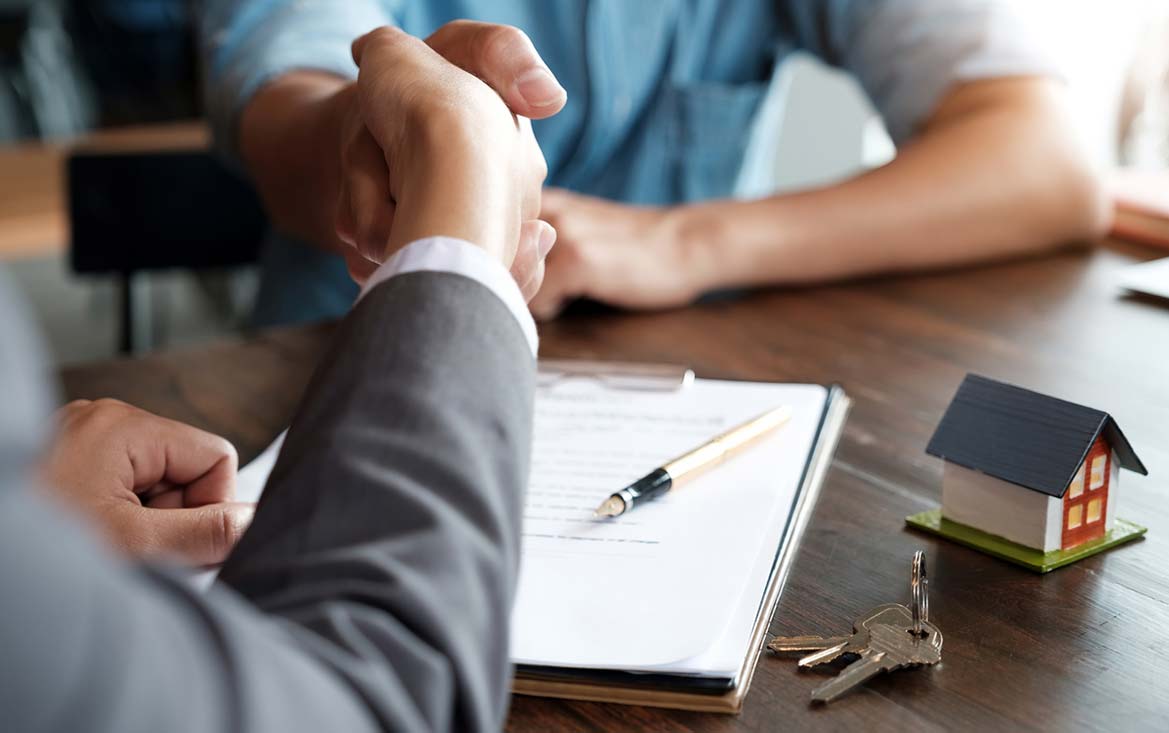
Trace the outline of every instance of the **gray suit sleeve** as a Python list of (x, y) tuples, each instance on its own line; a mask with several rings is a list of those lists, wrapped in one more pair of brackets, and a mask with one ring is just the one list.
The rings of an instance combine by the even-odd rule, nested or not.
[(509, 686), (508, 621), (516, 580), (522, 491), (527, 479), (534, 366), (525, 338), (505, 306), (481, 284), (453, 274), (414, 273), (394, 278), (374, 289), (342, 324), (333, 349), (316, 374), (290, 432), (252, 526), (224, 568), (221, 584), (202, 597), (164, 570), (129, 568), (106, 557), (79, 531), (24, 492), (0, 493), (0, 575), (6, 587), (0, 619), (0, 707), (17, 730), (170, 731), (468, 730), (499, 729), (505, 714)]

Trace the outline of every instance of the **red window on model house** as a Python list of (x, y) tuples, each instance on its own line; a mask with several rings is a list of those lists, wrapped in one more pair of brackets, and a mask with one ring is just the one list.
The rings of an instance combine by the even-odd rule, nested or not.
[(1063, 512), (1062, 549), (1068, 549), (1103, 536), (1106, 516), (1110, 473), (1110, 447), (1102, 436), (1096, 439), (1065, 494)]

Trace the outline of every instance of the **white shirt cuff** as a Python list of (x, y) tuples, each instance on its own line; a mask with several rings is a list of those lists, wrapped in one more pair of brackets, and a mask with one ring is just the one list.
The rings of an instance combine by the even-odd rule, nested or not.
[(535, 323), (517, 283), (503, 265), (479, 247), (464, 240), (450, 237), (436, 236), (414, 241), (400, 250), (379, 266), (367, 281), (358, 297), (357, 302), (379, 284), (397, 275), (418, 271), (449, 272), (475, 280), (485, 286), (503, 302), (520, 326), (535, 358), (538, 352), (538, 337)]

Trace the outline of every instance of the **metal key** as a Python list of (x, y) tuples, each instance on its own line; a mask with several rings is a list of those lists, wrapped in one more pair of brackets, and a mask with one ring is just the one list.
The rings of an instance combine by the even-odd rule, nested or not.
[(941, 658), (942, 636), (937, 627), (927, 621), (921, 621), (921, 632), (914, 632), (912, 616), (907, 608), (901, 607), (910, 618), (909, 623), (894, 624), (874, 623), (869, 626), (869, 642), (867, 648), (862, 651), (859, 659), (850, 664), (834, 678), (816, 688), (812, 694), (813, 701), (829, 702), (852, 690), (878, 674), (906, 667), (937, 664)]
[(815, 652), (799, 659), (798, 667), (807, 668), (830, 662), (845, 654), (860, 654), (869, 645), (869, 626), (875, 623), (901, 624), (912, 622), (911, 615), (905, 607), (898, 604), (887, 604), (875, 608), (853, 624), (853, 632), (850, 636), (830, 637), (809, 636), (777, 637), (768, 644), (769, 649), (776, 652), (795, 652), (806, 651)]
[(834, 636), (828, 637), (813, 635), (806, 635), (802, 636), (793, 636), (775, 637), (768, 644), (768, 650), (781, 653), (788, 652), (818, 652), (848, 642), (852, 636)]

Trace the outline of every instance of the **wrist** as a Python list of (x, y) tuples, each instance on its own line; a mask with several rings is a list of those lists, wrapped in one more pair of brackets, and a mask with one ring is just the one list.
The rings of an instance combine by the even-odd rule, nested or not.
[(694, 299), (707, 292), (728, 286), (725, 275), (728, 268), (726, 246), (720, 246), (723, 225), (717, 211), (711, 204), (695, 204), (670, 207), (664, 210), (662, 229), (670, 251), (671, 260), (679, 263), (677, 275), (682, 288)]
[(328, 246), (336, 244), (332, 205), (336, 199), (340, 173), (339, 146), (333, 143), (339, 138), (344, 107), (352, 85), (342, 78), (319, 72), (304, 71), (286, 74), (262, 88), (243, 110), (239, 125), (240, 155), (275, 226), (282, 230)]

